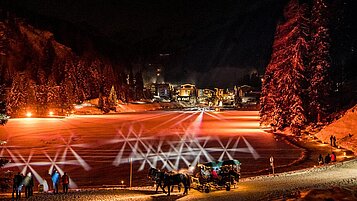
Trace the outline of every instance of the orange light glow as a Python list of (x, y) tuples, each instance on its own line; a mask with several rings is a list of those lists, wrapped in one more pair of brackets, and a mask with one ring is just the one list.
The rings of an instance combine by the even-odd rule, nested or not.
[(27, 112), (26, 114), (27, 115), (25, 116), (30, 118), (32, 115), (32, 113), (31, 112)]
[(51, 111), (49, 112), (49, 116), (53, 116), (54, 113)]

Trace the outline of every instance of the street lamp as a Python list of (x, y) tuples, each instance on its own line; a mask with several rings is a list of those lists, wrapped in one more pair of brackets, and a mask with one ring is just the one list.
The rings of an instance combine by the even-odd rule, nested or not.
[(32, 113), (31, 112), (27, 112), (26, 115), (26, 117), (30, 118), (32, 115)]

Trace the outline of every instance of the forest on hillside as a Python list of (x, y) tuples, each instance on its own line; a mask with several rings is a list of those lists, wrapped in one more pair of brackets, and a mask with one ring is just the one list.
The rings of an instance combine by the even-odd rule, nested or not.
[(81, 103), (86, 100), (95, 98), (99, 98), (101, 103), (100, 108), (104, 110), (114, 104), (109, 98), (111, 90), (116, 95), (117, 99), (126, 102), (134, 100), (139, 100), (144, 97), (143, 90), (143, 81), (141, 71), (134, 73), (131, 69), (127, 71), (125, 64), (121, 66), (106, 57), (99, 54), (81, 55), (77, 54), (70, 48), (56, 41), (54, 35), (49, 31), (37, 29), (30, 25), (24, 20), (6, 12), (1, 14), (0, 23), (0, 91), (2, 102), (6, 102), (6, 111), (8, 115), (15, 116), (23, 114), (29, 107), (39, 115), (46, 114), (49, 108), (55, 108), (62, 112), (70, 111), (75, 103)]

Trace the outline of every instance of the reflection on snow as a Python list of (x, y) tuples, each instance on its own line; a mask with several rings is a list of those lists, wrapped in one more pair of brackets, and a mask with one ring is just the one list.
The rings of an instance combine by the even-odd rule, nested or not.
[[(129, 123), (121, 123), (114, 134), (98, 143), (90, 143), (76, 144), (74, 138), (76, 134), (69, 130), (71, 136), (65, 139), (61, 136), (63, 144), (55, 145), (56, 151), (45, 148), (37, 148), (30, 152), (29, 156), (25, 157), (19, 151), (21, 147), (11, 146), (11, 139), (7, 139), (7, 143), (1, 144), (0, 157), (7, 157), (11, 158), (11, 163), (7, 164), (4, 168), (18, 167), (23, 174), (31, 172), (39, 183), (43, 183), (43, 179), (36, 170), (36, 167), (48, 168), (49, 175), (55, 167), (63, 176), (65, 166), (78, 166), (87, 171), (93, 169), (88, 163), (88, 161), (98, 162), (100, 159), (96, 158), (95, 153), (99, 153), (105, 157), (110, 157), (111, 164), (102, 164), (105, 166), (109, 166), (113, 165), (117, 167), (130, 161), (140, 164), (137, 170), (141, 171), (150, 167), (172, 170), (194, 166), (198, 163), (202, 163), (210, 161), (218, 161), (237, 158), (237, 153), (242, 153), (249, 154), (255, 159), (261, 158), (259, 155), (243, 135), (239, 135), (227, 137), (220, 137), (213, 135), (202, 135), (201, 126), (204, 116), (220, 120), (228, 125), (234, 125), (221, 118), (220, 114), (201, 112), (184, 112), (157, 124), (149, 129), (143, 122), (169, 115), (170, 114), (162, 114), (138, 119)], [(114, 155), (105, 155), (107, 150), (103, 150), (102, 147), (113, 149), (113, 147), (118, 147), (115, 151)], [(251, 122), (246, 122), (248, 127), (242, 130), (253, 130), (260, 133), (259, 129), (254, 129)], [(76, 188), (77, 186), (71, 179), (70, 184), (70, 188)], [(232, 133), (228, 127), (226, 133)], [(239, 128), (231, 128), (236, 130)], [(84, 155), (89, 152), (90, 154)]]
[[(174, 170), (191, 166), (195, 166), (198, 162), (219, 161), (229, 159), (233, 159), (235, 153), (239, 152), (246, 153), (250, 153), (255, 159), (259, 159), (259, 155), (254, 149), (244, 136), (231, 137), (225, 140), (218, 137), (206, 136), (200, 136), (199, 133), (203, 115), (202, 111), (189, 127), (186, 128), (182, 127), (183, 133), (179, 132), (174, 135), (165, 135), (165, 133), (160, 133), (158, 137), (145, 137), (142, 132), (145, 130), (141, 125), (139, 131), (135, 130), (136, 125), (127, 125), (118, 130), (116, 138), (106, 142), (114, 144), (119, 143), (121, 147), (112, 165), (118, 166), (121, 164), (128, 163), (130, 160), (141, 163), (138, 171), (144, 170), (146, 166), (157, 168), (160, 162), (161, 169)], [(242, 140), (243, 145), (242, 147), (238, 147), (240, 140)], [(159, 125), (163, 125), (172, 119), (167, 120)], [(123, 152), (130, 153), (125, 156)], [(195, 113), (194, 113), (187, 117), (192, 117)], [(177, 126), (176, 122), (173, 126)], [(219, 157), (212, 157), (215, 156), (219, 155)], [(220, 117), (214, 116), (216, 118)], [(177, 122), (181, 123), (182, 121)]]

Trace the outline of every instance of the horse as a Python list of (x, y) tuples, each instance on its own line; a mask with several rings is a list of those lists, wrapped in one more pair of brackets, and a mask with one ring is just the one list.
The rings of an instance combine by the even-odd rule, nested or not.
[(183, 184), (185, 189), (183, 193), (184, 194), (188, 194), (188, 190), (190, 187), (191, 178), (190, 177), (188, 174), (178, 173), (173, 174), (171, 173), (165, 173), (164, 176), (164, 187), (167, 186), (168, 186), (168, 197), (170, 194), (170, 187), (176, 185), (180, 185), (181, 183)]
[[(165, 188), (165, 182), (163, 186), (162, 184), (164, 180), (164, 176), (165, 172), (161, 172), (161, 171), (154, 168), (150, 168), (148, 174), (148, 178), (154, 181), (156, 185), (156, 194), (158, 191), (159, 186), (163, 191), (163, 193), (166, 193)], [(181, 189), (180, 184), (178, 184), (178, 190), (180, 193)], [(174, 188), (174, 186), (172, 186), (171, 191), (172, 193)], [(166, 174), (175, 174), (172, 172), (170, 172)]]
[(162, 182), (164, 181), (164, 175), (165, 173), (158, 170), (154, 168), (150, 168), (148, 174), (148, 178), (154, 181), (156, 185), (156, 191), (155, 191), (157, 194), (158, 190), (158, 189), (160, 186), (163, 191), (163, 193), (166, 193), (165, 188), (164, 190), (165, 186), (162, 186)]

